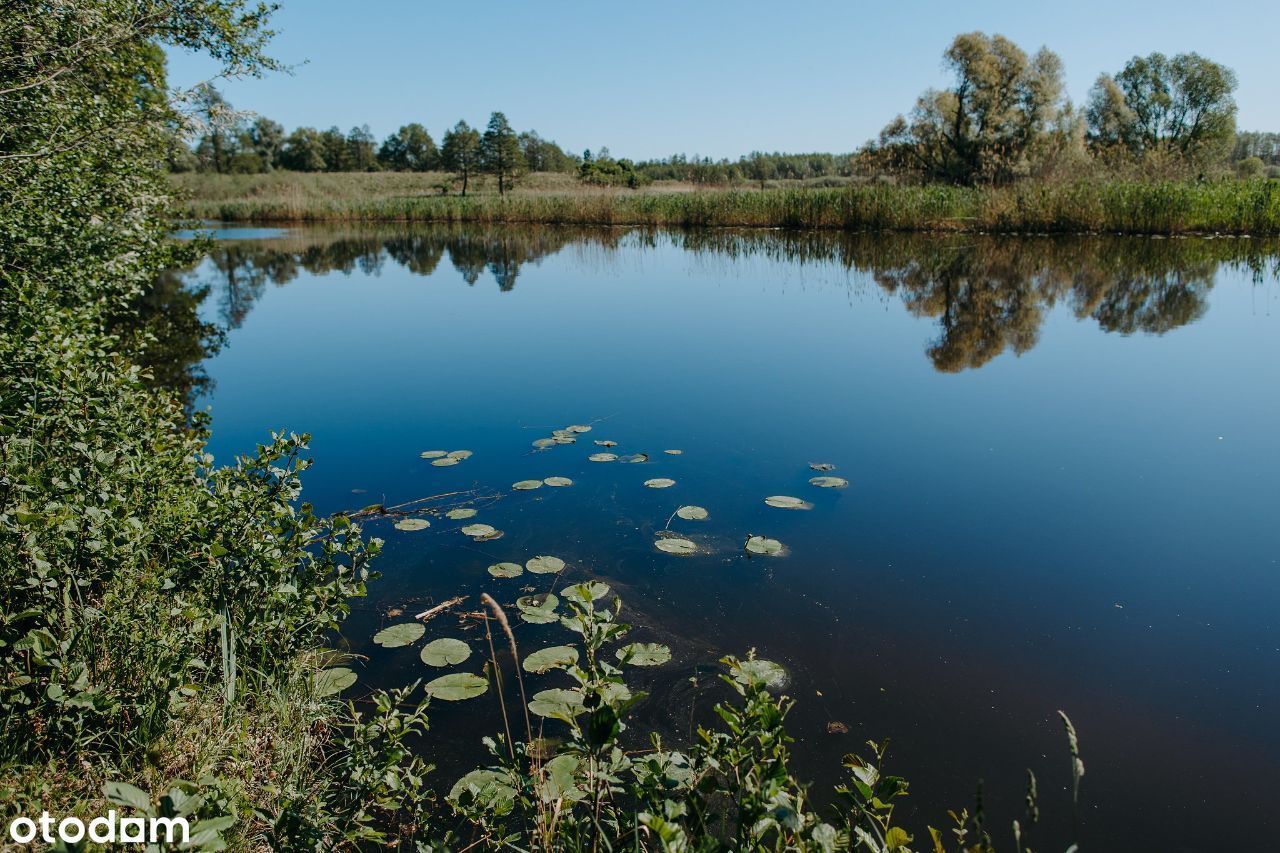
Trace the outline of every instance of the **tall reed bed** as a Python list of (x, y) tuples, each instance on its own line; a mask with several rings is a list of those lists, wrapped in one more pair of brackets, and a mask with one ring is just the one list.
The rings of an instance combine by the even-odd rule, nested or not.
[(692, 192), (520, 192), (503, 197), (493, 195), (451, 196), (406, 193), (364, 192), (353, 181), (347, 194), (335, 190), (341, 183), (330, 183), (322, 194), (291, 189), (287, 179), (279, 179), (273, 191), (231, 199), (224, 191), (204, 193), (202, 177), (187, 182), (193, 193), (183, 212), (195, 218), (247, 222), (461, 222), (584, 225), (639, 225), (677, 227), (764, 227), (906, 231), (970, 231), (1024, 233), (1088, 233), (1177, 234), (1181, 233), (1280, 234), (1280, 181), (1031, 183), (1002, 188), (872, 185), (833, 189), (719, 190)]

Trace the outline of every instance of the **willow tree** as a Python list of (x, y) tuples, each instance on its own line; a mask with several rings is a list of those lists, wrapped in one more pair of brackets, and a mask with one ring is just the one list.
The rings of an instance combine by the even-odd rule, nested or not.
[(1043, 47), (1032, 57), (1006, 37), (975, 32), (958, 36), (944, 54), (944, 62), (956, 78), (953, 86), (944, 90), (929, 90), (920, 96), (909, 117), (898, 116), (881, 134), (881, 149), (892, 154), (899, 164), (922, 173), (925, 177), (964, 184), (1005, 182), (1029, 172), (1037, 147), (1062, 128), (1071, 111), (1063, 96), (1063, 66), (1059, 57)]
[(1194, 53), (1180, 54), (1170, 58), (1158, 52), (1148, 56), (1132, 58), (1116, 76), (1101, 74), (1090, 95), (1086, 111), (1089, 143), (1096, 149), (1124, 149), (1140, 157), (1157, 152), (1167, 152), (1196, 160), (1225, 154), (1235, 141), (1236, 109), (1233, 93), (1237, 85), (1235, 74), (1227, 67)]

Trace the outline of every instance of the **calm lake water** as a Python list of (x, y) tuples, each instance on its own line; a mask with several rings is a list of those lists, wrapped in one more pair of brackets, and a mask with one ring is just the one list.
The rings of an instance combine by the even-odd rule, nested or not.
[[(907, 826), (945, 825), (945, 808), (972, 807), (979, 779), (995, 841), (1010, 850), (1028, 767), (1038, 776), (1044, 817), (1031, 845), (1061, 850), (1071, 838), (1070, 763), (1057, 709), (1068, 711), (1080, 734), (1085, 762), (1079, 840), (1095, 849), (1262, 849), (1280, 828), (1280, 522), (1280, 296), (1275, 245), (1251, 240), (858, 236), (424, 228), (418, 230), (235, 232), (188, 279), (209, 286), (204, 312), (228, 330), (224, 349), (206, 363), (216, 456), (227, 463), (277, 429), (311, 432), (315, 466), (306, 478), (306, 494), (322, 513), (473, 488), (487, 495), (477, 518), (506, 532), (500, 540), (473, 544), (448, 520), (411, 534), (374, 522), (366, 530), (387, 540), (378, 581), (343, 633), (368, 658), (361, 685), (391, 685), (434, 675), (411, 649), (383, 650), (368, 643), (393, 607), (413, 609), (488, 589), (501, 601), (591, 576), (621, 594), (637, 639), (669, 643), (674, 660), (634, 681), (650, 693), (637, 716), (678, 744), (725, 693), (711, 674), (720, 655), (753, 649), (789, 670), (796, 769), (819, 794), (841, 777), (840, 754), (889, 737), (891, 770), (911, 780)], [(432, 709), (438, 789), (486, 760), (478, 737), (501, 727), (493, 695)], [(707, 522), (672, 522), (704, 549), (684, 559), (654, 549), (655, 534), (682, 503), (707, 507)], [(551, 553), (569, 562), (565, 577), (489, 578), (488, 564)], [(461, 669), (479, 671), (482, 641), (449, 617), (430, 622), (428, 635), (469, 638), (475, 654)], [(649, 452), (647, 464), (588, 463), (595, 439), (618, 441), (617, 453)], [(534, 453), (530, 442), (570, 423), (594, 426), (576, 443)], [(790, 547), (787, 557), (748, 559), (741, 547), (748, 533), (775, 537)], [(558, 626), (520, 626), (522, 652), (568, 639)], [(849, 489), (810, 487), (810, 462), (834, 463)], [(432, 449), (475, 451), (462, 465), (435, 468), (418, 455)], [(573, 487), (512, 492), (515, 480), (569, 476)], [(813, 502), (810, 512), (771, 508), (762, 499), (780, 493)], [(656, 476), (678, 481), (668, 490), (642, 487)]]

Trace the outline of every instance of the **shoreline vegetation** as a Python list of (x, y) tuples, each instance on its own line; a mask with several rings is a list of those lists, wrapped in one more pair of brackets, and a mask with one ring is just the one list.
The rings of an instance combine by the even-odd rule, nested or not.
[(278, 172), (261, 175), (182, 174), (170, 176), (185, 200), (177, 210), (191, 219), (251, 223), (390, 222), (697, 227), (749, 227), (867, 231), (1173, 235), (1210, 234), (1265, 236), (1280, 234), (1280, 180), (1153, 181), (1113, 180), (1054, 183), (1024, 182), (1006, 186), (858, 184), (828, 188), (798, 187), (695, 189), (683, 184), (659, 185), (640, 191), (571, 187), (554, 175), (530, 175), (527, 186), (505, 194), (440, 195), (430, 173), (305, 173)]

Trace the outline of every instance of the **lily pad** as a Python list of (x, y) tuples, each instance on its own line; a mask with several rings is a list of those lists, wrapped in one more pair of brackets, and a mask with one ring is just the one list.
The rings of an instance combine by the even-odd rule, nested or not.
[(538, 449), (545, 449), (553, 446), (557, 443), (553, 438), (540, 438), (532, 441), (532, 446)]
[(760, 536), (750, 536), (745, 544), (745, 548), (749, 553), (768, 556), (777, 556), (781, 554), (784, 549), (783, 544), (778, 540)]
[(373, 636), (373, 640), (376, 644), (385, 648), (395, 648), (409, 645), (421, 638), (425, 632), (425, 626), (415, 622), (394, 624), (383, 629)]
[(421, 453), (420, 457), (424, 459), (434, 459), (446, 456), (448, 451), (438, 450), (429, 450)]
[(565, 430), (571, 433), (580, 434), (590, 432), (593, 428), (589, 425), (570, 425), (565, 428)]
[(461, 520), (473, 517), (477, 514), (477, 510), (473, 508), (456, 508), (449, 510), (446, 514), (446, 518), (453, 520)]
[(669, 478), (654, 478), (644, 482), (645, 486), (650, 488), (659, 489), (667, 488), (675, 485), (676, 481)]
[(484, 694), (488, 687), (488, 681), (484, 677), (469, 673), (456, 673), (437, 678), (426, 684), (424, 690), (430, 697), (445, 701), (459, 701), (475, 697)]
[(836, 465), (829, 463), (810, 463), (809, 466), (812, 470), (823, 472), (832, 471), (836, 469)]
[(662, 644), (650, 643), (632, 643), (617, 650), (616, 657), (624, 663), (639, 666), (651, 666), (660, 665), (669, 661), (671, 657), (670, 648)]
[(555, 668), (561, 668), (576, 664), (579, 657), (578, 648), (571, 646), (553, 646), (536, 651), (526, 657), (522, 665), (525, 670), (532, 673), (541, 674)]
[(663, 451), (666, 454), (675, 456), (682, 455), (683, 451), (680, 449), (667, 449)]
[(456, 458), (446, 456), (444, 457), (436, 458), (430, 463), (434, 466), (439, 467), (446, 467), (459, 464), (460, 460)]
[(516, 490), (532, 490), (542, 487), (544, 481), (540, 480), (524, 480), (516, 482), (511, 487)]
[(681, 538), (662, 538), (655, 541), (655, 547), (664, 552), (680, 556), (687, 556), (697, 552), (697, 545), (690, 540)]
[(704, 520), (708, 518), (708, 512), (705, 508), (694, 505), (682, 506), (676, 510), (676, 515), (681, 518), (687, 520)]
[(617, 446), (617, 442), (610, 440), (595, 440), (593, 444), (603, 447), (613, 447)]
[(613, 453), (605, 452), (591, 454), (587, 459), (592, 462), (612, 462), (617, 460), (617, 455)]
[(649, 459), (649, 455), (644, 453), (637, 453), (624, 456), (620, 458), (619, 462), (635, 464), (647, 462)]
[(421, 651), (420, 655), (422, 662), (430, 666), (440, 667), (458, 664), (468, 659), (472, 653), (468, 644), (461, 640), (450, 638), (440, 638), (425, 645)]
[(322, 697), (337, 694), (353, 685), (357, 680), (356, 673), (348, 668), (341, 667), (321, 670), (314, 675), (313, 682), (316, 693)]
[(780, 689), (786, 686), (789, 679), (786, 669), (779, 664), (772, 661), (761, 659), (739, 661), (732, 669), (732, 675), (735, 680), (745, 685), (751, 682), (758, 683), (773, 689)]
[(457, 781), (452, 787), (447, 798), (452, 803), (463, 805), (472, 804), (501, 817), (512, 810), (516, 792), (505, 774), (494, 770), (478, 769), (470, 772)]
[(543, 595), (529, 595), (517, 599), (516, 605), (524, 620), (532, 624), (545, 624), (557, 621), (555, 611), (559, 603), (559, 598), (551, 592)]
[(462, 527), (461, 532), (465, 535), (475, 538), (488, 536), (497, 531), (491, 525), (480, 523), (474, 523)]
[(820, 476), (809, 479), (809, 484), (823, 488), (843, 488), (849, 485), (848, 481), (844, 478), (833, 476)]
[(492, 577), (507, 578), (516, 577), (523, 573), (524, 569), (520, 564), (512, 562), (499, 562), (488, 567), (488, 572)]
[(540, 555), (530, 559), (526, 564), (526, 568), (532, 573), (537, 574), (543, 574), (556, 573), (564, 569), (565, 563), (562, 559), (552, 556)]
[(474, 453), (470, 450), (453, 450), (448, 453), (446, 457), (460, 460), (464, 460), (471, 457)]
[(568, 722), (573, 718), (585, 712), (583, 693), (576, 690), (561, 688), (553, 688), (537, 692), (528, 706), (529, 711), (538, 716), (558, 719)]
[(405, 518), (395, 522), (393, 526), (398, 530), (407, 531), (416, 531), (426, 529), (431, 526), (430, 521), (419, 518)]
[(773, 507), (794, 510), (807, 510), (812, 509), (813, 505), (798, 498), (790, 496), (775, 495), (764, 498), (766, 504)]
[(573, 485), (573, 481), (569, 478), (557, 476), (547, 478), (543, 481), (545, 485), (552, 487), (565, 487)]

